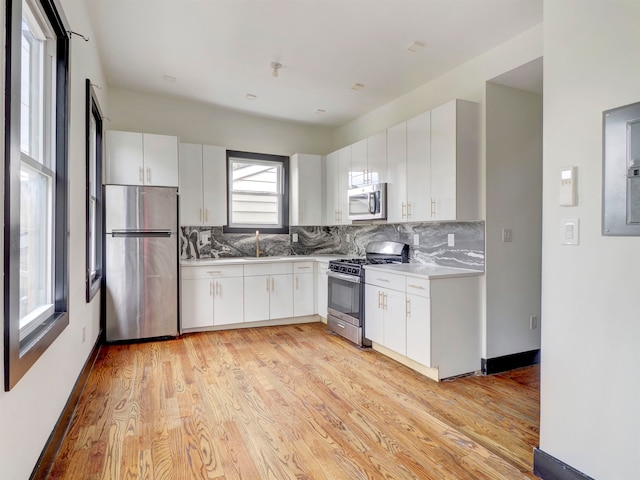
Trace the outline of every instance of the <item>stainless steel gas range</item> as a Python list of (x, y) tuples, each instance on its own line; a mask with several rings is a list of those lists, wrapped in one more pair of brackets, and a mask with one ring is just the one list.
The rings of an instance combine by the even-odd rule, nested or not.
[(364, 285), (365, 281), (364, 266), (368, 264), (403, 263), (408, 263), (409, 245), (403, 243), (386, 241), (375, 241), (367, 245), (365, 258), (342, 259), (329, 261), (328, 280), (328, 316), (327, 321), (328, 329), (338, 334), (360, 346), (366, 347), (371, 346), (371, 341), (366, 338), (366, 327), (364, 319), (365, 291)]

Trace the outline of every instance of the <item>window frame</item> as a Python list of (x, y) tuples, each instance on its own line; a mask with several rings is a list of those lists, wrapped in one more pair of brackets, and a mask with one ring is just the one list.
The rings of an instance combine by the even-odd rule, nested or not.
[[(270, 234), (289, 234), (289, 157), (278, 155), (226, 150), (227, 204), (227, 225), (223, 226), (223, 233), (254, 233), (258, 229), (261, 233)], [(281, 216), (281, 221), (280, 226), (276, 227), (266, 225), (259, 225), (243, 227), (233, 226), (231, 222), (231, 214), (233, 206), (232, 202), (231, 177), (231, 163), (232, 159), (256, 160), (262, 163), (266, 162), (280, 164), (282, 169), (282, 199), (280, 212)]]
[(55, 40), (56, 58), (55, 69), (55, 112), (51, 112), (54, 116), (55, 130), (53, 142), (55, 158), (54, 176), (52, 180), (53, 216), (53, 263), (53, 313), (25, 338), (20, 339), (20, 169), (22, 161), (21, 142), (21, 76), (22, 0), (6, 0), (5, 114), (4, 243), (4, 383), (5, 391), (10, 391), (69, 324), (68, 305), (68, 191), (69, 79), (69, 63), (70, 47), (68, 22), (56, 0), (36, 0), (32, 2), (40, 8), (51, 27)]
[[(91, 83), (90, 79), (86, 79), (86, 227), (86, 302), (90, 303), (100, 289), (103, 273), (103, 235), (104, 231), (103, 216), (103, 200), (102, 177), (104, 136), (102, 112), (94, 89)], [(92, 251), (92, 241), (90, 228), (91, 222), (91, 202), (92, 196), (91, 185), (92, 179), (95, 187), (95, 229), (93, 237), (94, 246)], [(95, 144), (92, 151), (91, 119), (95, 122), (96, 129), (95, 136)], [(95, 151), (95, 164), (93, 170), (94, 178), (91, 179), (91, 165), (92, 159), (90, 154)], [(91, 269), (92, 259), (95, 263), (95, 270)]]

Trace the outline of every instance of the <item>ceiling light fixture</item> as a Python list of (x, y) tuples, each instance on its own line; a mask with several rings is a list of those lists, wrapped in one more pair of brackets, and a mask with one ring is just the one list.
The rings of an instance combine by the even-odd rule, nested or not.
[(424, 49), (425, 45), (424, 43), (417, 41), (415, 41), (407, 47), (408, 52), (417, 53)]
[(364, 84), (358, 83), (354, 83), (350, 88), (351, 90), (358, 91), (364, 88), (365, 86)]
[(317, 115), (321, 115), (327, 112), (326, 111), (326, 110), (319, 108), (318, 108), (313, 112)]
[(253, 94), (248, 93), (245, 97), (248, 100), (252, 100), (250, 101), (256, 100), (257, 96)]
[(278, 72), (280, 68), (282, 68), (283, 65), (281, 63), (277, 62), (271, 62), (270, 66), (273, 69), (272, 74), (273, 77), (278, 77)]

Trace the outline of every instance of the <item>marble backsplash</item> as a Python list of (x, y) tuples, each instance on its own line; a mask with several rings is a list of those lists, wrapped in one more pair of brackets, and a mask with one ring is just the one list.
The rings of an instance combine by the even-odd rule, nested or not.
[[(476, 222), (444, 222), (323, 226), (290, 227), (290, 234), (260, 234), (260, 243), (261, 255), (274, 256), (328, 254), (337, 254), (358, 257), (364, 256), (367, 243), (372, 241), (383, 240), (399, 241), (410, 245), (410, 262), (432, 264), (444, 266), (484, 270), (484, 221)], [(180, 256), (182, 260), (232, 257), (255, 256), (256, 249), (255, 234), (224, 234), (222, 227), (185, 226), (180, 228)], [(453, 234), (455, 246), (448, 246), (448, 234)], [(413, 246), (415, 235), (418, 235), (419, 245)], [(292, 242), (293, 234), (298, 234), (298, 242)]]

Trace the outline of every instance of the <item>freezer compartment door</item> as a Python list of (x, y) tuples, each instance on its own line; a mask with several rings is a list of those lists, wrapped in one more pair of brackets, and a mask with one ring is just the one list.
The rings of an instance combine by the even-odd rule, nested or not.
[(178, 227), (177, 214), (177, 189), (169, 187), (152, 187), (138, 186), (106, 185), (105, 190), (105, 233), (124, 231), (165, 231), (176, 232)]
[(107, 235), (106, 240), (106, 339), (108, 342), (178, 335), (178, 268), (176, 234), (167, 237), (122, 237)]

